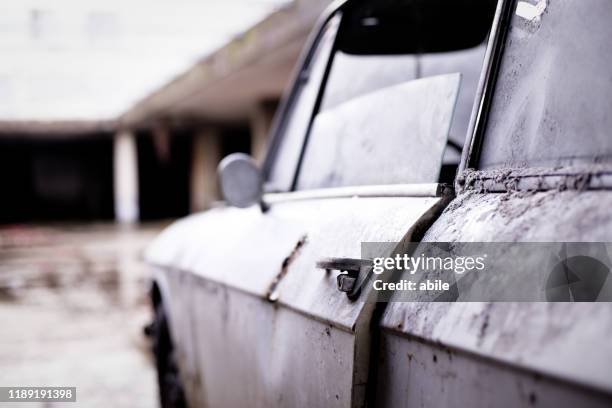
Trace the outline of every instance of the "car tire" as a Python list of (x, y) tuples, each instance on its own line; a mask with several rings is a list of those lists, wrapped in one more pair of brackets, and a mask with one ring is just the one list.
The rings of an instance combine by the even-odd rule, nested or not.
[(180, 379), (178, 366), (175, 351), (168, 327), (167, 319), (165, 311), (161, 302), (155, 306), (153, 322), (149, 329), (153, 343), (153, 351), (157, 373), (160, 404), (162, 408), (187, 408), (184, 389)]

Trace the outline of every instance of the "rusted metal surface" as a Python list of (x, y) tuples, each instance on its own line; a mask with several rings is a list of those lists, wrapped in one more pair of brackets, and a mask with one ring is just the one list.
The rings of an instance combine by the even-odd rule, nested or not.
[[(425, 235), (424, 242), (611, 242), (612, 230), (609, 154), (609, 94), (605, 87), (609, 85), (608, 43), (602, 43), (610, 29), (607, 18), (612, 10), (609, 1), (595, 1), (586, 6), (561, 0), (553, 2), (524, 2), (504, 1), (499, 3), (492, 39), (487, 50), (487, 67), (482, 78), (471, 126), (473, 133), (464, 154), (457, 183), (459, 194)], [(382, 322), (383, 331), (378, 364), (378, 401), (385, 406), (610, 406), (612, 402), (612, 341), (612, 306), (608, 303), (391, 303), (385, 311)], [(583, 21), (593, 22), (587, 30)]]
[(531, 192), (553, 190), (561, 191), (568, 190), (612, 190), (612, 167), (607, 164), (594, 164), (585, 166), (561, 166), (553, 168), (503, 168), (483, 171), (465, 170), (456, 178), (460, 191), (470, 190), (483, 193), (488, 192), (501, 192), (505, 193), (523, 191)]
[[(419, 370), (442, 373), (429, 382), (409, 375), (387, 390), (389, 401), (414, 402), (417, 395), (430, 393), (433, 381), (441, 390), (427, 401), (435, 405), (446, 401), (459, 386), (466, 387), (462, 395), (471, 406), (487, 406), (487, 392), (481, 392), (496, 381), (516, 383), (534, 395), (538, 405), (552, 406), (555, 402), (567, 407), (574, 401), (595, 406), (610, 404), (612, 400), (612, 378), (609, 374), (612, 363), (612, 307), (609, 303), (565, 304), (525, 303), (393, 303), (387, 308), (382, 324), (391, 347), (382, 350), (381, 361), (383, 372), (405, 370), (403, 358), (409, 353), (414, 357), (411, 363)], [(459, 195), (449, 206), (424, 237), (425, 242), (609, 242), (612, 238), (612, 217), (607, 210), (612, 204), (612, 192), (573, 190), (527, 191), (510, 191), (506, 193), (480, 193), (470, 189)], [(516, 392), (509, 392), (501, 405), (527, 404), (532, 400)], [(432, 359), (431, 354), (437, 354), (447, 367), (442, 370)], [(460, 357), (449, 361), (445, 354), (447, 349)], [(454, 378), (444, 380), (440, 376), (449, 370)], [(393, 355), (401, 355), (400, 360), (393, 360)], [(410, 387), (411, 395), (406, 394), (406, 387)], [(473, 397), (482, 394), (483, 400)]]
[(612, 203), (612, 193), (608, 191), (550, 190), (539, 192), (525, 192), (493, 193), (485, 194), (469, 191), (459, 195), (449, 206), (443, 215), (428, 232), (426, 237), (429, 241), (446, 240), (441, 242), (602, 242), (610, 242), (612, 231), (612, 216), (607, 210)]
[(308, 244), (303, 247), (299, 256), (292, 263), (288, 273), (278, 286), (279, 301), (288, 307), (313, 316), (321, 320), (332, 323), (349, 331), (353, 329), (361, 310), (361, 306), (353, 304), (337, 291), (335, 277), (327, 274), (322, 269), (316, 269), (316, 262), (325, 257), (346, 258), (361, 258), (361, 242), (400, 242), (408, 239), (407, 234), (416, 222), (433, 207), (439, 203), (440, 198), (412, 198), (408, 197), (388, 198), (375, 198), (336, 199), (309, 201), (300, 201), (274, 206), (271, 211), (292, 211), (309, 225), (308, 234)]
[(241, 210), (229, 208), (219, 209), (181, 221), (164, 232), (146, 253), (147, 260), (158, 266), (158, 281), (163, 283), (172, 334), (176, 339), (181, 371), (189, 397), (194, 404), (220, 406), (360, 406), (364, 403), (369, 361), (369, 325), (374, 303), (353, 302), (337, 290), (335, 279), (316, 267), (316, 262), (325, 256), (360, 258), (360, 241), (410, 241), (441, 207), (447, 197), (368, 197), (293, 201), (275, 204), (264, 214), (257, 208)]
[[(476, 408), (495, 407), (610, 407), (610, 398), (603, 393), (571, 384), (536, 372), (527, 371), (507, 363), (502, 363), (462, 349), (444, 346), (437, 342), (425, 341), (418, 337), (408, 337), (393, 331), (384, 331), (381, 340), (381, 348), (385, 357), (380, 366), (377, 399), (377, 406), (384, 407), (472, 407)], [(438, 303), (413, 312), (428, 316), (437, 316), (445, 313), (449, 305)], [(474, 332), (480, 331), (484, 321), (482, 317), (479, 322), (474, 322)], [(508, 345), (515, 340), (519, 341), (523, 334), (513, 337), (504, 337)], [(496, 304), (502, 308), (508, 309), (511, 305)], [(540, 310), (549, 306), (544, 304), (537, 304)], [(466, 322), (460, 319), (455, 328)], [(466, 314), (478, 311), (465, 309)], [(496, 326), (498, 321), (494, 318), (491, 324)], [(458, 332), (455, 337), (463, 336), (463, 332)], [(547, 343), (546, 338), (536, 339)], [(453, 313), (452, 318), (458, 317)]]
[(241, 407), (246, 406), (260, 407), (281, 406), (318, 406), (345, 407), (350, 405), (351, 396), (354, 347), (354, 335), (283, 307), (275, 307), (267, 301), (219, 285), (207, 283), (191, 275), (192, 295), (191, 309), (186, 311), (197, 324), (193, 326), (198, 351), (192, 357), (199, 369), (199, 389), (192, 396), (198, 398), (199, 406)]
[(273, 302), (278, 300), (278, 294), (276, 290), (280, 282), (287, 273), (290, 265), (293, 260), (297, 257), (302, 247), (307, 241), (307, 236), (305, 235), (297, 242), (294, 249), (283, 261), (281, 268), (279, 272), (271, 283), (267, 291), (267, 299)]

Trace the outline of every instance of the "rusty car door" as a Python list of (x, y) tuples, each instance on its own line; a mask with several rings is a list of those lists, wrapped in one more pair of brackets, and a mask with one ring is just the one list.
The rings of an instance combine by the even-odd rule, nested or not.
[[(348, 407), (365, 405), (370, 361), (370, 322), (374, 307), (367, 291), (347, 294), (339, 290), (337, 277), (343, 260), (361, 260), (361, 242), (407, 242), (419, 240), (423, 231), (438, 216), (452, 196), (452, 190), (438, 183), (447, 139), (455, 117), (455, 107), (462, 81), (454, 63), (438, 75), (424, 79), (414, 55), (400, 48), (400, 55), (362, 56), (364, 49), (339, 50), (334, 35), (343, 20), (334, 13), (326, 17), (313, 49), (306, 54), (306, 69), (299, 72), (287, 106), (281, 106), (279, 130), (282, 142), (271, 147), (266, 167), (268, 190), (261, 205), (244, 209), (221, 207), (180, 220), (163, 232), (144, 255), (156, 271), (156, 279), (165, 299), (171, 331), (177, 349), (179, 366), (189, 402), (194, 406), (327, 406)], [(481, 54), (472, 48), (481, 43), (488, 30), (485, 23), (482, 29), (457, 47), (469, 48), (469, 63), (459, 57), (460, 65), (479, 71)], [(364, 79), (347, 93), (345, 84), (334, 89), (334, 80), (346, 80), (346, 70), (367, 67)], [(396, 70), (393, 76), (376, 75), (383, 68), (388, 72)], [(339, 64), (332, 66), (332, 57), (338, 57)], [(458, 60), (454, 52), (449, 58)]]
[[(159, 268), (169, 288), (170, 318), (176, 332), (180, 364), (186, 371), (188, 392), (200, 404), (216, 406), (241, 406), (248, 402), (255, 406), (360, 406), (364, 405), (369, 361), (369, 324), (374, 304), (361, 301), (351, 299), (337, 288), (337, 272), (318, 269), (316, 263), (330, 257), (338, 259), (361, 259), (361, 242), (407, 242), (418, 240), (418, 235), (443, 208), (450, 197), (446, 189), (434, 182), (427, 184), (396, 184), (402, 173), (378, 174), (395, 185), (374, 185), (368, 170), (363, 175), (365, 186), (337, 186), (266, 195), (266, 213), (257, 207), (245, 209), (221, 208), (181, 220), (163, 233), (148, 250), (148, 261)], [(358, 150), (363, 142), (358, 132), (351, 132), (355, 145), (352, 158), (361, 164), (366, 157), (392, 160), (405, 159), (415, 167), (404, 178), (418, 178), (418, 170), (427, 178), (437, 180), (459, 86), (459, 74), (453, 74), (414, 81), (387, 88), (353, 100), (319, 117), (324, 124), (314, 130), (299, 183), (311, 186), (327, 180), (330, 170), (343, 177), (355, 177), (355, 168), (340, 160), (334, 161), (345, 170), (335, 168), (316, 152), (330, 132), (337, 134), (339, 143), (350, 144), (335, 127), (328, 128), (325, 124), (328, 119), (334, 124), (351, 121), (363, 129), (362, 138), (368, 139), (373, 131), (386, 130), (388, 136), (373, 155), (370, 148)], [(371, 129), (364, 125), (375, 118), (394, 125), (385, 115), (394, 114), (379, 101), (394, 99), (397, 105), (407, 107), (401, 129), (410, 129), (416, 137), (405, 140), (403, 133), (381, 125)], [(422, 143), (425, 131), (429, 133), (429, 147)], [(365, 107), (374, 117), (363, 116)]]
[[(487, 52), (487, 74), (480, 93), (481, 99), (476, 107), (471, 142), (467, 144), (456, 186), (458, 195), (425, 235), (424, 242), (611, 242), (612, 232), (610, 178), (612, 93), (610, 71), (612, 2), (601, 0), (585, 4), (568, 1), (540, 1), (537, 7), (526, 1), (503, 1), (498, 8), (495, 33)], [(588, 406), (610, 406), (612, 399), (612, 378), (610, 374), (612, 350), (612, 308), (609, 303), (398, 303), (390, 303), (383, 317), (379, 360), (378, 397), (381, 406)]]

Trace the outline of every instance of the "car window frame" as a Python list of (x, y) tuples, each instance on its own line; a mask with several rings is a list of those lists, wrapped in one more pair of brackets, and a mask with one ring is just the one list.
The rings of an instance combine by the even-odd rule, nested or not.
[[(286, 189), (270, 191), (270, 178), (272, 169), (275, 163), (279, 158), (279, 148), (285, 137), (292, 111), (295, 106), (300, 89), (304, 80), (309, 77), (314, 57), (329, 24), (343, 9), (350, 0), (336, 0), (324, 11), (317, 21), (314, 28), (308, 38), (290, 82), (291, 86), (282, 99), (271, 126), (271, 136), (266, 151), (262, 166), (262, 173), (264, 181), (264, 190), (270, 193), (295, 191), (295, 187), (301, 160), (305, 149), (306, 139), (312, 125), (313, 118), (316, 113), (311, 114), (307, 128), (301, 140), (300, 147), (300, 155), (297, 162), (292, 165), (293, 173), (291, 185)], [(316, 112), (317, 101), (321, 100), (322, 91), (331, 67), (331, 62), (336, 49), (336, 38), (334, 38), (329, 57), (327, 58), (325, 70), (318, 89), (312, 112)]]
[[(492, 104), (500, 66), (505, 48), (507, 35), (510, 29), (510, 23), (518, 0), (499, 0), (484, 58), (482, 71), (469, 126), (457, 174), (458, 175), (470, 170), (474, 171), (478, 170), (478, 166), (482, 144), (485, 137), (488, 117)], [(456, 176), (456, 182), (461, 179)]]

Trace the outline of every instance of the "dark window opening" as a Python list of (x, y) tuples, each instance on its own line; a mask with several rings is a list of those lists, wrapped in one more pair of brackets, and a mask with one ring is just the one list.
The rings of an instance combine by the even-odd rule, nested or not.
[(151, 131), (142, 131), (137, 134), (137, 139), (140, 219), (144, 221), (149, 220), (155, 220), (180, 217), (188, 214), (190, 209), (190, 180), (192, 136), (190, 131), (174, 131), (165, 138), (161, 139), (155, 139)]
[(46, 222), (51, 221), (87, 221), (112, 219), (114, 215), (113, 204), (113, 140), (111, 135), (76, 136), (48, 139), (37, 138), (29, 136), (16, 135), (0, 139), (0, 181), (3, 193), (0, 203), (0, 223)]

